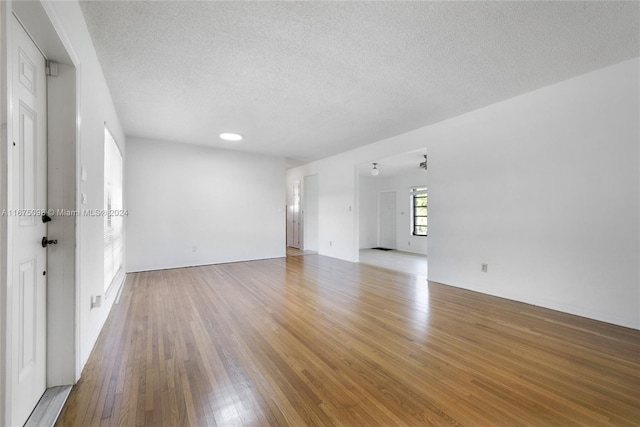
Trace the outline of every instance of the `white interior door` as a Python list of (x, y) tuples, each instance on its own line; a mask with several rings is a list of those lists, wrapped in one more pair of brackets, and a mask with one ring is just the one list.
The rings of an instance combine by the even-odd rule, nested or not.
[(396, 195), (395, 191), (388, 191), (379, 193), (379, 246), (384, 248), (395, 249), (397, 244), (396, 239)]
[(287, 246), (301, 249), (301, 220), (300, 197), (301, 199), (300, 190), (300, 182), (296, 181), (293, 186), (292, 193), (289, 199), (288, 209), (287, 232)]
[(9, 284), (11, 303), (11, 425), (23, 425), (46, 389), (46, 250), (42, 245), (42, 238), (47, 235), (47, 228), (41, 217), (47, 203), (46, 89), (45, 59), (14, 16), (13, 22), (11, 54), (12, 78), (12, 138), (11, 203), (10, 227), (12, 235), (11, 252), (11, 280)]

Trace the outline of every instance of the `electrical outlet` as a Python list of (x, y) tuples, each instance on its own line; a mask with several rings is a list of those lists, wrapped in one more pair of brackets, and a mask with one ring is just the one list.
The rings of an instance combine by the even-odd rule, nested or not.
[(481, 267), (481, 272), (487, 272), (488, 270), (488, 264), (484, 263), (483, 263)]
[(330, 248), (332, 245), (332, 241), (329, 242)]

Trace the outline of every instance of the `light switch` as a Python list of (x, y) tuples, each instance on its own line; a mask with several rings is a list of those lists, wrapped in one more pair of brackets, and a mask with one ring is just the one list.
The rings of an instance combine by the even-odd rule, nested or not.
[(83, 204), (87, 204), (87, 197), (85, 193), (82, 193), (81, 196), (81, 203)]
[(81, 166), (81, 181), (86, 182), (87, 180), (87, 174), (86, 170), (84, 166)]

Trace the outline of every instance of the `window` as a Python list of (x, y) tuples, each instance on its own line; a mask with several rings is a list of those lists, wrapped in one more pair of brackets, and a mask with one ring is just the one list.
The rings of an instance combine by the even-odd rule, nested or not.
[(122, 210), (123, 206), (123, 165), (122, 156), (116, 142), (105, 126), (104, 151), (104, 208), (105, 212), (104, 219), (104, 290), (107, 291), (122, 268), (122, 246), (123, 240), (122, 236), (123, 222)]
[(415, 187), (411, 189), (412, 213), (412, 234), (416, 236), (427, 236), (428, 227), (427, 222), (427, 187)]

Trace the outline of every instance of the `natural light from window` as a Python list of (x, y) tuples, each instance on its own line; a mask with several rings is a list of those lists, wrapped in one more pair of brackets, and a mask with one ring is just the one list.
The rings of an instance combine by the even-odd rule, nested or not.
[(123, 208), (123, 165), (122, 156), (116, 142), (105, 126), (104, 149), (104, 242), (105, 247), (104, 256), (104, 287), (106, 292), (109, 288), (118, 274), (122, 266), (122, 240), (123, 217), (121, 213)]
[(427, 222), (427, 187), (415, 187), (411, 189), (412, 217), (412, 234), (416, 236), (427, 236), (428, 227)]

